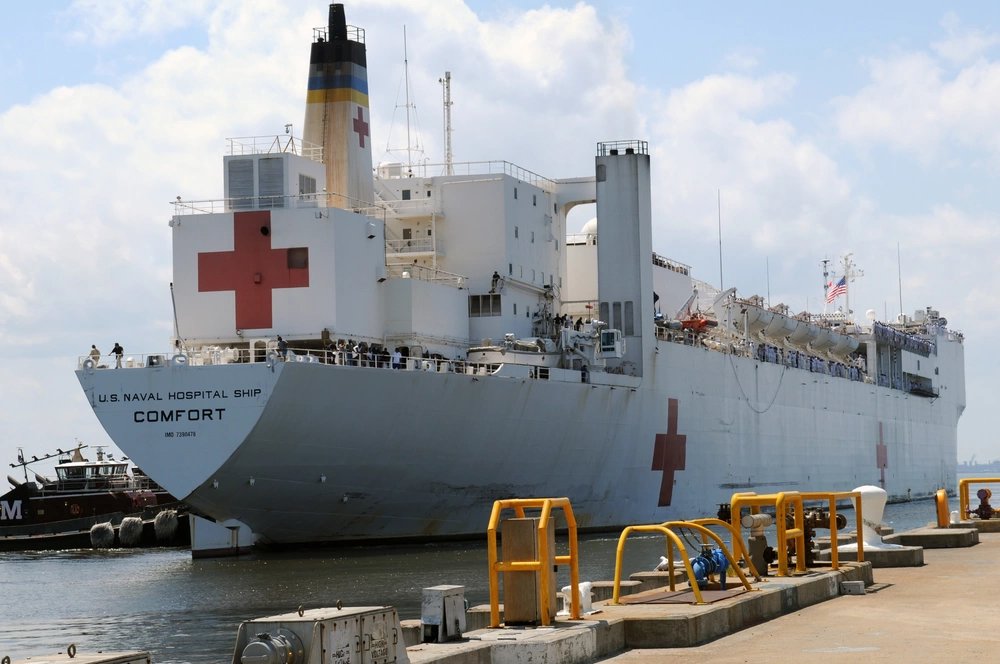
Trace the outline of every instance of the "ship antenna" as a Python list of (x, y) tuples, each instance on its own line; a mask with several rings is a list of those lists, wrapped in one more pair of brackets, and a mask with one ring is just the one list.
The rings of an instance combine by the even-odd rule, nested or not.
[(446, 70), (444, 78), (439, 80), (443, 88), (444, 131), (445, 145), (445, 157), (446, 175), (453, 175), (452, 129), (451, 116), (451, 107), (453, 103), (451, 100), (451, 72)]
[(823, 299), (824, 303), (824, 313), (826, 308), (826, 300), (830, 285), (829, 273), (829, 269), (828, 267), (831, 259), (825, 258), (821, 260), (821, 265), (823, 269), (823, 289), (824, 295)]
[(897, 241), (897, 275), (898, 281), (899, 299), (900, 315), (904, 314), (902, 293), (901, 276), (901, 268), (900, 245)]
[(407, 170), (412, 177), (412, 157), (411, 128), (410, 111), (411, 105), (409, 91), (408, 59), (406, 27), (404, 23), (403, 30), (404, 52), (404, 72), (406, 108), (407, 130)]
[(721, 189), (717, 189), (718, 201), (718, 228), (719, 250), (720, 287), (720, 291), (724, 291), (723, 274), (723, 265), (722, 242), (721, 211)]

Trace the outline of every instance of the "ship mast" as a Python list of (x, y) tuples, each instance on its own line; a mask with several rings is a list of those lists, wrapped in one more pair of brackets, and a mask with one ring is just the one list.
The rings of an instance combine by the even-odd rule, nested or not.
[(451, 118), (451, 107), (453, 103), (451, 100), (451, 75), (450, 71), (446, 71), (443, 79), (439, 79), (443, 89), (444, 130), (445, 146), (445, 157), (446, 175), (453, 175), (452, 129)]
[(411, 124), (410, 113), (411, 105), (409, 91), (408, 60), (406, 30), (406, 25), (403, 26), (404, 52), (404, 69), (406, 121), (407, 119), (407, 166), (408, 174), (412, 177), (412, 155), (411, 130)]
[(847, 253), (842, 260), (842, 274), (845, 279), (845, 283), (847, 286), (845, 293), (845, 314), (847, 323), (853, 322), (852, 311), (850, 307), (850, 284), (855, 278), (863, 276), (863, 271), (857, 268), (856, 264), (852, 260), (853, 253)]

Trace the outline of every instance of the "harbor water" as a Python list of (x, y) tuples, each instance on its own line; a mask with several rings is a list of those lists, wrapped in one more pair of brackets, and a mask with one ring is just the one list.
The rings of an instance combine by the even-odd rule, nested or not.
[[(405, 546), (345, 547), (292, 552), (257, 553), (239, 558), (193, 560), (186, 549), (133, 550), (0, 553), (0, 591), (7, 613), (0, 639), (0, 657), (22, 658), (63, 651), (72, 642), (81, 653), (102, 650), (149, 650), (155, 663), (213, 663), (230, 661), (239, 623), (244, 620), (304, 608), (343, 605), (393, 604), (403, 618), (418, 618), (422, 588), (442, 584), (464, 585), (470, 605), (488, 603), (487, 555), (484, 535), (482, 541)], [(618, 534), (581, 536), (580, 545), (581, 580), (612, 580)], [(934, 501), (924, 500), (886, 506), (883, 523), (900, 531), (925, 525), (935, 519)], [(665, 549), (661, 538), (631, 538), (625, 550), (624, 573), (653, 569)], [(567, 583), (561, 571), (560, 585)]]

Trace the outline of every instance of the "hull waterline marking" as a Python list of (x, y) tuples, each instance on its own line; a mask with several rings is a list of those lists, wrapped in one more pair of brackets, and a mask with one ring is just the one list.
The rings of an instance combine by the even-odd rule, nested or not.
[(667, 432), (656, 434), (655, 439), (652, 467), (652, 471), (662, 471), (662, 475), (659, 496), (658, 506), (669, 506), (671, 502), (675, 471), (685, 470), (686, 435), (677, 434), (678, 421), (678, 399), (668, 398), (668, 419)]

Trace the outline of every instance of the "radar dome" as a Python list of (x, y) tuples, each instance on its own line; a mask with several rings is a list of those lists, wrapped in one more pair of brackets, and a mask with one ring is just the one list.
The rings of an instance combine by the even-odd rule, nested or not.
[(589, 235), (597, 236), (597, 220), (595, 216), (585, 223), (581, 231), (582, 234)]

